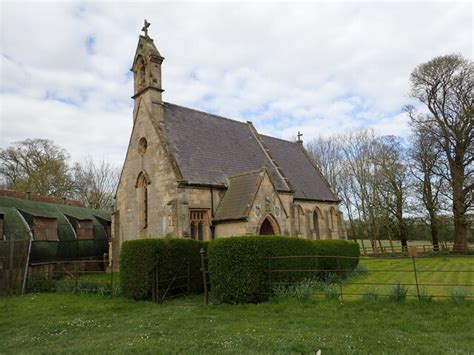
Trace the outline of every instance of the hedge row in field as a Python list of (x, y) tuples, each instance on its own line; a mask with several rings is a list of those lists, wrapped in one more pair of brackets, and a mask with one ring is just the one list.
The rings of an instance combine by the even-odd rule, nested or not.
[(190, 278), (190, 288), (191, 292), (202, 292), (203, 287), (200, 256), (199, 252), (201, 248), (206, 249), (208, 243), (189, 239), (167, 238), (153, 238), (149, 239), (143, 239), (124, 242), (121, 249), (120, 264), (120, 280), (123, 294), (128, 297), (138, 300), (150, 299), (152, 290), (152, 280), (154, 268), (158, 268), (160, 279), (168, 279), (173, 277), (178, 269), (188, 268), (183, 263), (189, 262)]
[[(240, 303), (257, 302), (265, 300), (271, 292), (269, 282), (296, 282), (311, 278), (322, 278), (330, 272), (338, 270), (351, 271), (358, 265), (359, 249), (357, 243), (338, 240), (315, 241), (279, 236), (246, 236), (218, 239), (210, 242), (208, 250), (209, 268), (213, 295), (219, 301), (227, 303)], [(316, 255), (320, 257), (275, 258), (269, 259), (269, 257), (286, 256), (312, 256)], [(334, 258), (330, 256), (349, 256), (354, 258)], [(268, 271), (269, 267), (273, 271), (270, 277)], [(301, 270), (322, 270), (309, 272)]]

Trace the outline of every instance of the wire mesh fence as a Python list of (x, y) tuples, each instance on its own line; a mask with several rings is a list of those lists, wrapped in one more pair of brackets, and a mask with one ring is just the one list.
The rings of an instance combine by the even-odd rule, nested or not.
[(28, 260), (30, 244), (30, 240), (23, 239), (25, 240), (0, 240), (0, 296), (21, 294), (24, 290), (25, 282), (24, 284), (26, 269), (26, 265), (28, 264)]
[[(359, 298), (374, 299), (380, 297), (395, 299), (416, 298), (422, 301), (437, 299), (450, 298), (454, 300), (474, 298), (474, 256), (470, 255), (428, 256), (387, 256), (362, 256), (359, 260), (359, 264), (355, 270), (336, 267), (331, 269), (323, 268), (302, 269), (298, 268), (290, 268), (282, 269), (275, 266), (277, 260), (297, 260), (303, 258), (316, 258), (322, 260), (335, 257), (339, 262), (335, 265), (344, 265), (344, 260), (356, 258), (345, 256), (284, 256), (268, 258), (268, 280), (272, 294), (285, 294), (306, 293), (327, 298), (348, 299), (355, 299)], [(281, 275), (289, 275), (293, 273), (306, 273), (307, 277), (304, 282), (290, 282), (272, 281), (278, 278), (282, 279)]]
[(29, 271), (26, 287), (26, 292), (69, 292), (77, 294), (96, 294), (113, 296), (120, 294), (120, 287), (118, 273), (114, 270), (118, 270), (118, 261), (101, 260), (60, 261), (31, 265)]

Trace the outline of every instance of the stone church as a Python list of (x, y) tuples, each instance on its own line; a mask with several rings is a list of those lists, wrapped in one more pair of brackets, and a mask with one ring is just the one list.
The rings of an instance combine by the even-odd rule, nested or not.
[(116, 210), (113, 215), (113, 231), (112, 254), (117, 255), (123, 241), (140, 238), (172, 236), (208, 240), (220, 237), (265, 234), (286, 235), (311, 239), (340, 239), (345, 235), (341, 213), (338, 208), (338, 199), (316, 165), (310, 159), (300, 139), (292, 142), (260, 134), (251, 122), (242, 122), (165, 102), (162, 98), (163, 90), (161, 75), (163, 58), (148, 35), (146, 22), (144, 29), (145, 35), (140, 36), (132, 67), (134, 79), (134, 96), (133, 127), (116, 196)]

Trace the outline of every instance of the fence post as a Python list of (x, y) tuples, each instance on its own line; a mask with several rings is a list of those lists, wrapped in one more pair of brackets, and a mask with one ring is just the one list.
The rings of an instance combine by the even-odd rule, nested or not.
[(413, 267), (415, 278), (417, 293), (418, 300), (420, 300), (420, 296), (418, 280), (417, 276), (416, 265), (415, 259), (417, 254), (417, 250), (416, 247), (411, 247), (410, 250), (411, 258), (412, 256)]
[(208, 294), (207, 279), (204, 256), (205, 252), (206, 251), (202, 248), (200, 249), (201, 265), (201, 269), (203, 277), (204, 295), (204, 302), (207, 306), (208, 302)]
[(338, 281), (340, 289), (341, 302), (342, 300), (343, 302), (342, 280), (341, 282), (342, 274), (342, 270), (340, 264), (340, 256), (337, 256), (337, 266), (339, 275), (339, 279)]
[(75, 292), (77, 295), (78, 291), (78, 264), (77, 262), (73, 264), (76, 266), (74, 267), (75, 271)]
[(268, 257), (268, 277), (269, 289), (270, 293), (272, 289), (272, 279), (271, 270), (272, 272), (271, 267), (271, 259), (272, 258)]
[(10, 288), (9, 293), (11, 295), (13, 295), (14, 291), (14, 243), (13, 235), (10, 240), (10, 246), (9, 263), (9, 267), (8, 272), (9, 270), (8, 280)]
[(187, 267), (187, 291), (188, 295), (191, 294), (191, 287), (190, 270), (190, 266), (189, 259), (186, 259)]
[(367, 255), (367, 252), (365, 247), (364, 240), (365, 239), (361, 238), (361, 243), (363, 251), (363, 254), (366, 255)]
[(152, 280), (152, 298), (152, 302), (156, 302), (156, 266), (155, 266), (152, 271), (152, 276), (151, 274)]

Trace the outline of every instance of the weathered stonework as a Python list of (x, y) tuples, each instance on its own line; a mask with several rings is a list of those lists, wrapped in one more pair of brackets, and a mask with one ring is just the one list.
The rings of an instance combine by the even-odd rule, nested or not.
[[(256, 184), (250, 186), (254, 191), (247, 197), (249, 202), (242, 209), (245, 213), (234, 218), (218, 220), (215, 217), (228, 190), (228, 182), (210, 183), (196, 183), (187, 181), (183, 176), (176, 157), (176, 148), (181, 155), (179, 147), (172, 147), (168, 137), (162, 97), (161, 66), (163, 59), (148, 36), (140, 36), (132, 70), (134, 74), (135, 102), (132, 132), (116, 196), (116, 210), (113, 216), (111, 254), (114, 260), (117, 260), (122, 243), (127, 240), (142, 238), (175, 236), (187, 238), (192, 237), (206, 240), (223, 237), (260, 234), (264, 227), (276, 234), (312, 239), (336, 239), (345, 238), (341, 214), (338, 208), (337, 197), (330, 201), (297, 198), (290, 182), (279, 167), (253, 125), (248, 123), (250, 139), (256, 139), (272, 169), (272, 177), (266, 169), (249, 173), (256, 177)], [(279, 191), (273, 183), (274, 179), (281, 179)], [(334, 196), (332, 192), (328, 192), (330, 197)]]

